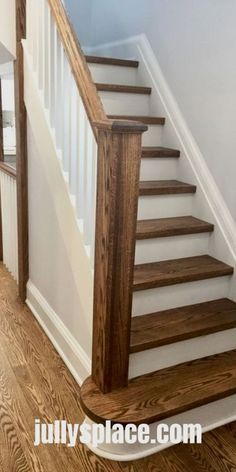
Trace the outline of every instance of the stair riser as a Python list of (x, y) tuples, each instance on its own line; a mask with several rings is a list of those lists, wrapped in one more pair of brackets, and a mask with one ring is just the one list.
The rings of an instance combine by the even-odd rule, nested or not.
[(110, 65), (94, 64), (89, 64), (89, 68), (92, 74), (93, 79), (95, 83), (107, 83), (111, 84), (130, 85), (143, 85), (137, 82), (137, 69), (135, 68), (115, 66)]
[(236, 347), (236, 328), (231, 329), (212, 334), (191, 339), (144, 351), (130, 355), (129, 378), (133, 378), (137, 376), (156, 371), (165, 368), (208, 356), (235, 349)]
[(138, 208), (138, 218), (139, 220), (143, 219), (162, 218), (191, 215), (192, 211), (194, 195), (190, 194), (179, 194), (174, 195), (169, 195), (147, 196), (143, 196), (139, 197)]
[(136, 94), (115, 92), (98, 92), (102, 100), (106, 113), (113, 115), (118, 114), (125, 115), (123, 114), (132, 115), (142, 115), (149, 114), (150, 97), (147, 95)]
[(166, 180), (173, 179), (173, 180), (177, 179), (177, 175), (178, 159), (160, 158), (142, 158), (141, 163), (140, 180)]
[(135, 260), (136, 264), (140, 264), (150, 262), (165, 261), (163, 260), (203, 255), (208, 253), (209, 241), (209, 233), (204, 233), (202, 234), (198, 234), (177, 236), (160, 238), (141, 240), (136, 241), (136, 251)]
[(148, 125), (148, 129), (144, 134), (143, 132), (142, 141), (142, 145), (145, 146), (161, 146), (162, 144), (163, 125)]
[(199, 281), (179, 284), (171, 286), (140, 291), (133, 294), (133, 314), (137, 315), (141, 315), (158, 311), (209, 301), (216, 299), (223, 298), (228, 296), (230, 277), (226, 276), (227, 277), (221, 277)]

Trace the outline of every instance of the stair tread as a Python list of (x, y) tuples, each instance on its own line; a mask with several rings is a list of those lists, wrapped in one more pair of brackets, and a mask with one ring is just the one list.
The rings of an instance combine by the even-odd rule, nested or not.
[(133, 290), (135, 291), (178, 284), (188, 282), (201, 280), (233, 274), (233, 268), (226, 264), (208, 255), (204, 255), (202, 256), (197, 256), (157, 262), (136, 265), (134, 269), (134, 277)]
[(138, 68), (139, 64), (139, 62), (135, 60), (131, 60), (125, 59), (106, 57), (96, 56), (86, 55), (85, 57), (87, 62), (89, 63), (98, 64), (110, 65), (115, 66), (121, 66), (125, 67)]
[(139, 94), (150, 95), (151, 93), (151, 88), (149, 87), (139, 86), (129, 85), (117, 84), (113, 84), (95, 83), (96, 87), (98, 91), (114, 92), (127, 93)]
[(165, 157), (170, 158), (176, 158), (180, 157), (180, 151), (175, 149), (165, 147), (155, 146), (144, 146), (142, 149), (142, 158), (161, 158)]
[(134, 378), (129, 381), (128, 387), (105, 394), (101, 393), (90, 377), (84, 383), (81, 389), (81, 398), (83, 409), (91, 419), (97, 422), (103, 422), (107, 420), (124, 424), (131, 423), (139, 424), (144, 423), (153, 423), (220, 399), (225, 398), (236, 393), (236, 350), (234, 350), (188, 362)]
[(203, 303), (177, 308), (140, 316), (136, 316), (132, 318), (130, 353), (138, 352), (196, 337), (214, 333), (236, 327), (236, 303), (226, 298)]
[(141, 181), (139, 188), (139, 194), (143, 196), (148, 195), (156, 195), (171, 194), (175, 194), (196, 193), (196, 186), (191, 184), (186, 183), (175, 180), (157, 180), (155, 181)]
[(134, 121), (139, 121), (143, 123), (143, 124), (154, 125), (164, 125), (165, 123), (165, 119), (164, 117), (152, 116), (144, 116), (136, 115), (138, 116), (130, 115), (108, 115), (108, 118), (113, 119), (127, 120)]
[(214, 225), (207, 222), (201, 220), (192, 216), (185, 216), (181, 217), (175, 217), (155, 219), (143, 220), (138, 221), (137, 226), (136, 239), (143, 239), (174, 236), (189, 234), (193, 234), (205, 232), (212, 232), (214, 228)]

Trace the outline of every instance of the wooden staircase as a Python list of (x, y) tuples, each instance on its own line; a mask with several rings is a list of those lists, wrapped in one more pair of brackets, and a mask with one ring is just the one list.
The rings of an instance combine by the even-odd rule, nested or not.
[[(199, 351), (199, 359), (192, 360), (190, 355), (189, 361), (129, 379), (128, 385), (103, 394), (92, 377), (88, 378), (84, 383), (81, 390), (81, 397), (84, 411), (93, 421), (100, 422), (108, 420), (123, 423), (152, 423), (229, 396), (236, 392), (236, 350), (202, 357)], [(137, 221), (136, 241), (151, 241), (165, 239), (176, 244), (176, 258), (134, 265), (133, 294), (144, 290), (144, 296), (149, 297), (150, 290), (186, 283), (186, 291), (189, 284), (216, 278), (229, 277), (233, 274), (233, 267), (205, 253), (188, 257), (178, 257), (177, 241), (179, 237), (190, 238), (197, 235), (211, 236), (214, 231), (214, 226), (211, 222), (203, 221), (193, 215), (178, 215), (173, 208), (173, 215), (160, 218), (142, 218)], [(129, 351), (130, 355), (147, 351), (154, 354), (154, 349), (188, 340), (196, 339), (208, 336), (214, 333), (223, 333), (236, 327), (236, 303), (228, 298), (220, 298), (186, 306), (175, 306), (170, 309), (147, 313), (132, 317)], [(137, 70), (139, 65), (137, 61), (109, 58), (86, 56), (98, 91), (106, 94), (101, 96), (109, 119), (137, 121), (149, 126), (163, 128), (166, 122), (165, 117), (146, 114), (126, 113), (127, 105), (122, 108), (122, 102), (128, 102), (131, 94), (146, 96), (149, 100), (152, 92), (149, 87), (131, 84), (108, 83), (109, 67)], [(172, 179), (160, 180), (141, 180), (139, 186), (139, 197), (156, 197), (156, 207), (161, 196), (170, 196), (174, 198), (178, 195), (193, 196), (197, 191), (196, 185)], [(174, 161), (181, 159), (180, 150), (153, 144), (153, 138), (150, 138), (151, 144), (144, 143), (142, 149), (142, 161), (155, 160), (157, 166), (159, 160)], [(100, 68), (100, 74), (105, 82), (97, 83), (97, 69), (92, 66), (103, 68), (103, 75)], [(109, 101), (108, 93), (113, 94)], [(140, 109), (135, 104), (134, 109)], [(119, 364), (118, 359), (112, 359)]]

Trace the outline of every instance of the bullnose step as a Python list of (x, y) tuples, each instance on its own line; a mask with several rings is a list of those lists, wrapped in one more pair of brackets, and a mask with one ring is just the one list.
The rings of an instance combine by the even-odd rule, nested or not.
[(222, 331), (236, 327), (236, 303), (226, 298), (208, 302), (177, 308), (140, 316), (136, 316), (132, 318), (130, 353), (135, 353), (173, 343), (189, 339)]
[(155, 288), (190, 282), (223, 276), (232, 275), (234, 271), (233, 267), (230, 266), (208, 255), (190, 257), (151, 263), (141, 264), (135, 266), (134, 271), (134, 277), (133, 290), (136, 291)]
[(108, 118), (111, 119), (125, 120), (132, 121), (139, 121), (143, 123), (143, 124), (152, 125), (164, 125), (165, 123), (165, 119), (164, 117), (152, 116), (144, 116), (136, 115), (138, 116), (132, 115), (108, 115)]
[(233, 350), (189, 362), (137, 377), (129, 381), (128, 387), (105, 394), (101, 393), (90, 376), (83, 384), (81, 390), (81, 397), (82, 407), (86, 415), (96, 422), (103, 423), (107, 420), (125, 425), (129, 423), (139, 424), (144, 423), (151, 423), (163, 420), (170, 417), (227, 397), (236, 393), (236, 350)]

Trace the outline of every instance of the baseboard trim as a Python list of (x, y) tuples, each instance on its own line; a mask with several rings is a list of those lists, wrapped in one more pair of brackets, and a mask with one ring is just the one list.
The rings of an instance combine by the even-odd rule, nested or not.
[(26, 303), (48, 337), (63, 360), (78, 384), (81, 386), (86, 377), (90, 376), (91, 370), (91, 362), (87, 354), (62, 321), (49, 304), (34, 284), (30, 280), (27, 285), (27, 298)]

